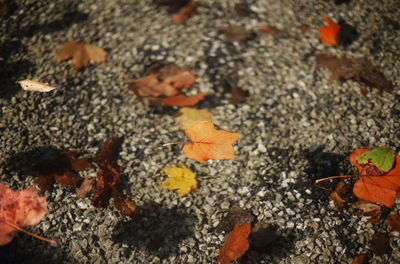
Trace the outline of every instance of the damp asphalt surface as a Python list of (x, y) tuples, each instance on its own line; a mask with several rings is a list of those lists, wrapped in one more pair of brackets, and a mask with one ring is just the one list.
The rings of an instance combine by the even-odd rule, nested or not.
[[(400, 234), (387, 227), (387, 214), (400, 212), (400, 202), (396, 202), (392, 209), (384, 209), (380, 223), (372, 224), (364, 217), (357, 216), (349, 205), (339, 214), (329, 199), (329, 192), (315, 187), (313, 182), (317, 179), (330, 176), (351, 174), (355, 172), (348, 159), (349, 154), (357, 148), (387, 146), (399, 151), (400, 89), (400, 29), (393, 21), (400, 22), (400, 5), (398, 0), (379, 1), (365, 0), (336, 5), (330, 1), (250, 0), (244, 2), (249, 9), (238, 13), (234, 7), (239, 1), (197, 0), (198, 12), (183, 25), (174, 24), (170, 7), (148, 0), (98, 0), (72, 1), (57, 0), (53, 1), (11, 1), (10, 9), (0, 16), (0, 136), (0, 182), (16, 190), (30, 187), (36, 177), (27, 170), (40, 161), (63, 151), (78, 149), (84, 154), (93, 156), (105, 140), (114, 135), (124, 137), (117, 164), (123, 192), (130, 195), (141, 209), (141, 221), (133, 221), (120, 215), (113, 205), (113, 199), (101, 209), (91, 206), (91, 196), (76, 200), (76, 192), (56, 185), (45, 193), (48, 201), (48, 211), (42, 222), (26, 230), (58, 241), (57, 247), (21, 233), (9, 244), (0, 248), (1, 263), (218, 263), (218, 253), (226, 234), (216, 232), (215, 228), (234, 204), (252, 212), (255, 222), (262, 221), (277, 227), (278, 239), (262, 253), (250, 249), (238, 263), (350, 263), (358, 254), (367, 253), (370, 263), (400, 263)], [(179, 145), (161, 146), (166, 143), (188, 140), (175, 120), (177, 109), (155, 106), (146, 99), (139, 101), (127, 85), (122, 72), (132, 79), (142, 78), (157, 59), (188, 67), (197, 75), (196, 84), (186, 92), (190, 94), (205, 92), (209, 95), (199, 106), (212, 112), (214, 125), (219, 129), (242, 133), (235, 145), (236, 159), (220, 161), (216, 160), (199, 163), (184, 156)], [(330, 71), (317, 66), (315, 56), (319, 52), (341, 57), (366, 57), (393, 85), (393, 93), (379, 91), (354, 80), (329, 81)], [(108, 53), (107, 64), (92, 64), (78, 73), (66, 62), (55, 62), (55, 55), (63, 43), (70, 40), (84, 41), (104, 48)], [(195, 192), (183, 197), (159, 187), (165, 178), (162, 168), (184, 164), (202, 177)], [(325, 25), (324, 14), (337, 22), (342, 19), (357, 29), (360, 38), (345, 48), (323, 44), (319, 39), (319, 26)], [(48, 93), (35, 93), (22, 90), (16, 82), (23, 79), (36, 79), (57, 86), (56, 90)], [(223, 34), (227, 26), (239, 26), (253, 32), (253, 38), (246, 41), (234, 41)], [(372, 236), (379, 231), (390, 238), (390, 248), (380, 255), (371, 246)], [(229, 103), (229, 89), (238, 85), (249, 92), (246, 102), (236, 105)], [(286, 32), (275, 37), (260, 33), (256, 28), (261, 25), (271, 25)], [(82, 177), (96, 179), (97, 169), (80, 172)], [(337, 180), (324, 185), (333, 188)]]

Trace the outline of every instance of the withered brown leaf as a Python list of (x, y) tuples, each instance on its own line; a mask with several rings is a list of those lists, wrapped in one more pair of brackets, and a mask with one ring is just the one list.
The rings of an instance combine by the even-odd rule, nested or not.
[(178, 24), (183, 24), (191, 17), (195, 14), (197, 7), (197, 6), (196, 2), (192, 1), (188, 1), (183, 7), (181, 7), (179, 11), (173, 15), (173, 21)]
[(255, 35), (253, 32), (249, 31), (242, 27), (236, 26), (230, 26), (223, 29), (223, 31), (227, 37), (231, 40), (238, 41), (244, 41), (252, 39)]
[(382, 211), (381, 210), (381, 206), (373, 203), (368, 202), (363, 200), (356, 201), (358, 202), (353, 203), (353, 207), (354, 207), (362, 211), (363, 212), (358, 213), (354, 213), (357, 215), (364, 216), (369, 216), (368, 221), (372, 222), (370, 223), (375, 223), (379, 221), (381, 216)]
[(337, 184), (335, 191), (332, 192), (330, 196), (330, 199), (333, 200), (335, 206), (340, 213), (343, 209), (344, 205), (348, 200), (349, 193), (350, 195), (352, 191), (352, 186), (349, 184), (347, 184), (343, 181), (342, 181)]
[(93, 180), (86, 178), (85, 178), (80, 187), (77, 193), (77, 194), (76, 198), (79, 199), (85, 198), (91, 191), (93, 187)]
[(137, 220), (139, 219), (139, 208), (135, 203), (129, 196), (122, 193), (115, 187), (114, 186), (112, 190), (113, 194), (114, 202), (115, 207), (119, 210), (122, 215), (131, 217), (132, 219)]

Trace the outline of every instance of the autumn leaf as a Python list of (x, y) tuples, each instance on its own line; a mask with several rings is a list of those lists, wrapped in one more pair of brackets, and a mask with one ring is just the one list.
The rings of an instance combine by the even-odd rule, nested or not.
[(383, 76), (382, 73), (377, 70), (369, 60), (363, 57), (359, 58), (348, 58), (344, 57), (340, 58), (337, 58), (331, 55), (323, 54), (315, 54), (318, 62), (318, 66), (325, 67), (331, 71), (331, 75), (328, 81), (333, 81), (337, 80), (341, 78), (346, 79), (354, 79), (358, 81), (362, 82), (371, 87), (379, 89), (390, 93), (393, 89), (393, 86), (390, 81), (386, 80)]
[(197, 6), (196, 2), (192, 1), (188, 1), (183, 7), (181, 7), (179, 11), (173, 15), (173, 21), (178, 24), (184, 24), (188, 19), (194, 15), (196, 10)]
[(400, 158), (397, 154), (393, 169), (384, 174), (380, 176), (370, 175), (364, 166), (360, 165), (357, 161), (358, 156), (371, 151), (372, 150), (360, 148), (354, 151), (350, 156), (350, 162), (358, 169), (359, 173), (359, 178), (354, 185), (353, 189), (353, 193), (359, 198), (373, 203), (378, 203), (386, 206), (390, 208), (392, 207), (394, 202), (398, 195), (400, 187)]
[(47, 212), (47, 206), (46, 197), (39, 197), (34, 186), (21, 191), (14, 191), (2, 184), (0, 184), (0, 246), (7, 244), (12, 241), (17, 231), (17, 230), (8, 224), (5, 223), (13, 224), (20, 227), (35, 225), (40, 222)]
[(326, 16), (325, 15), (324, 19), (328, 25), (329, 26), (321, 26), (320, 29), (320, 40), (326, 44), (335, 46), (336, 44), (337, 46), (337, 35), (340, 29), (340, 26), (336, 24)]
[(178, 194), (180, 197), (188, 194), (197, 188), (196, 174), (189, 169), (183, 164), (180, 169), (179, 167), (166, 168), (162, 171), (169, 176), (162, 184), (162, 188), (169, 190), (178, 190)]
[(380, 219), (382, 211), (381, 210), (381, 206), (376, 204), (367, 202), (363, 200), (361, 200), (354, 203), (353, 202), (353, 207), (354, 207), (362, 211), (361, 213), (356, 213), (354, 214), (362, 216), (366, 216), (370, 217), (367, 219), (372, 223), (377, 223)]
[(248, 237), (251, 231), (251, 225), (252, 224), (248, 223), (241, 225), (239, 221), (235, 226), (232, 232), (226, 235), (225, 241), (223, 247), (219, 251), (219, 264), (229, 264), (231, 260), (235, 260), (235, 261), (239, 258), (248, 250), (249, 246)]
[(72, 58), (71, 64), (75, 65), (74, 66), (74, 70), (79, 71), (87, 66), (89, 62), (100, 63), (105, 63), (107, 54), (102, 48), (82, 42), (79, 42), (72, 40), (62, 44), (62, 48), (56, 55), (56, 60), (61, 61), (66, 60)]
[(377, 255), (380, 256), (386, 253), (390, 250), (390, 239), (387, 235), (387, 234), (379, 232), (375, 232), (375, 233), (372, 237), (371, 241), (370, 242), (372, 251)]
[(199, 101), (203, 100), (206, 96), (206, 93), (195, 94), (197, 95), (188, 96), (186, 97), (185, 95), (181, 94), (175, 96), (164, 98), (163, 101), (164, 105), (169, 106), (192, 106), (196, 105)]
[(387, 222), (388, 220), (388, 225), (394, 230), (400, 233), (400, 215), (398, 214), (390, 214), (388, 217)]
[(260, 25), (262, 26), (258, 26), (258, 30), (263, 33), (272, 36), (270, 37), (275, 37), (283, 35), (285, 32), (273, 26), (269, 25)]
[(86, 157), (76, 159), (75, 157), (78, 151), (70, 151), (59, 155), (53, 159), (44, 160), (30, 169), (30, 170), (39, 174), (39, 176), (35, 181), (38, 185), (41, 191), (44, 192), (53, 186), (55, 180), (64, 187), (71, 188), (76, 188), (76, 186), (81, 179), (77, 173), (79, 171), (85, 170), (93, 168), (93, 167), (88, 160), (90, 158)]
[(351, 186), (350, 184), (346, 184), (344, 181), (340, 181), (336, 187), (335, 191), (332, 192), (330, 196), (330, 200), (333, 200), (335, 206), (340, 213), (343, 209), (344, 205), (348, 200), (348, 195), (351, 191)]
[(117, 188), (113, 188), (112, 190), (113, 192), (114, 204), (118, 211), (119, 210), (122, 215), (131, 217), (131, 218), (135, 220), (139, 220), (139, 208), (131, 198), (131, 197), (120, 192)]
[(355, 257), (352, 263), (353, 264), (366, 264), (367, 262), (366, 263), (367, 259), (367, 254), (365, 253), (363, 254), (361, 254)]
[(239, 87), (232, 87), (230, 91), (231, 93), (231, 97), (229, 100), (230, 103), (235, 104), (239, 104), (245, 102), (248, 95), (248, 91), (245, 90)]
[(212, 122), (200, 122), (196, 123), (186, 130), (187, 136), (193, 141), (186, 144), (183, 149), (183, 152), (186, 157), (197, 160), (197, 161), (202, 163), (210, 159), (217, 159), (222, 160), (227, 159), (231, 159), (235, 158), (234, 150), (231, 144), (235, 142), (239, 139), (240, 133), (235, 133), (227, 131), (219, 130), (215, 130), (214, 126)]
[(47, 92), (51, 91), (55, 89), (55, 87), (50, 85), (47, 83), (40, 82), (35, 80), (30, 80), (26, 79), (24, 80), (18, 81), (18, 82), (24, 90), (28, 91), (41, 92)]
[(228, 38), (229, 39), (235, 41), (245, 41), (254, 38), (255, 34), (253, 32), (249, 31), (242, 27), (236, 26), (230, 26), (222, 30)]
[(179, 124), (181, 129), (184, 130), (188, 129), (189, 127), (198, 122), (203, 122), (212, 121), (211, 116), (212, 118), (212, 115), (209, 111), (205, 109), (201, 109), (201, 110), (193, 108), (188, 107), (184, 107), (179, 110), (176, 118), (175, 119)]
[(393, 149), (386, 147), (380, 147), (368, 152), (366, 152), (356, 157), (357, 163), (365, 170), (366, 174), (377, 176), (383, 175), (393, 168), (393, 166), (395, 159), (395, 152)]
[(81, 185), (77, 193), (77, 194), (76, 198), (80, 199), (84, 198), (92, 191), (93, 185), (93, 180), (86, 178), (85, 179)]

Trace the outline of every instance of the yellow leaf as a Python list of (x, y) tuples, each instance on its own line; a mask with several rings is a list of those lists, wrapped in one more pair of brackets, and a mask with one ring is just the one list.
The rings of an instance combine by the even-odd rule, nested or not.
[(194, 124), (198, 122), (205, 122), (212, 121), (211, 116), (212, 118), (212, 114), (207, 110), (206, 109), (200, 110), (193, 108), (188, 107), (184, 107), (179, 110), (178, 115), (175, 120), (180, 124), (180, 128), (183, 130), (186, 130)]
[(196, 174), (189, 169), (184, 165), (182, 165), (181, 168), (177, 167), (166, 168), (162, 170), (169, 176), (162, 184), (162, 188), (170, 190), (178, 190), (178, 194), (180, 197), (189, 194), (193, 189), (194, 191), (197, 187)]

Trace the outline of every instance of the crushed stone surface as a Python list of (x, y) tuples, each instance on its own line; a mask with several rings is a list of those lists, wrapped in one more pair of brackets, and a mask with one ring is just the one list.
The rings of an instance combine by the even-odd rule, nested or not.
[[(175, 24), (167, 8), (149, 0), (26, 1), (14, 1), (11, 13), (0, 18), (0, 159), (0, 182), (16, 190), (31, 186), (35, 176), (26, 172), (32, 165), (61, 151), (80, 149), (85, 154), (94, 155), (106, 138), (115, 135), (124, 137), (118, 162), (123, 188), (143, 210), (140, 223), (123, 217), (114, 209), (113, 202), (101, 209), (94, 208), (89, 197), (79, 200), (75, 198), (76, 192), (56, 185), (45, 193), (48, 201), (48, 213), (40, 223), (26, 229), (59, 242), (54, 246), (21, 233), (9, 244), (0, 248), (1, 263), (218, 263), (218, 251), (224, 241), (225, 233), (215, 233), (215, 228), (233, 205), (251, 210), (256, 220), (276, 225), (279, 239), (267, 253), (255, 254), (255, 263), (348, 263), (359, 254), (368, 252), (370, 263), (400, 263), (400, 235), (388, 227), (384, 216), (376, 225), (346, 209), (340, 215), (329, 200), (329, 192), (315, 187), (314, 180), (328, 176), (354, 174), (347, 156), (359, 147), (375, 148), (384, 145), (399, 150), (400, 106), (400, 30), (384, 21), (384, 16), (400, 19), (399, 0), (377, 1), (373, 0), (351, 1), (347, 4), (335, 5), (331, 1), (245, 0), (252, 12), (248, 17), (237, 16), (233, 8), (239, 1), (198, 0), (198, 12), (183, 25)], [(242, 133), (235, 145), (236, 159), (221, 161), (212, 160), (202, 164), (186, 158), (181, 151), (182, 145), (161, 146), (166, 143), (188, 140), (175, 119), (176, 109), (153, 106), (147, 100), (139, 101), (128, 87), (121, 71), (133, 80), (144, 76), (151, 65), (157, 59), (188, 67), (197, 75), (196, 84), (188, 90), (188, 95), (206, 91), (210, 96), (203, 105), (208, 108), (218, 129)], [(329, 82), (330, 72), (316, 65), (315, 53), (326, 53), (341, 57), (367, 57), (395, 87), (392, 94), (379, 91), (353, 80)], [(63, 43), (70, 40), (84, 41), (105, 48), (108, 53), (107, 64), (92, 64), (77, 73), (68, 62), (55, 62), (55, 55)], [(197, 190), (185, 197), (178, 197), (176, 192), (163, 190), (160, 186), (165, 177), (161, 169), (183, 163), (201, 177)], [(337, 22), (341, 18), (356, 28), (360, 36), (354, 43), (344, 49), (325, 45), (319, 41), (319, 26), (324, 25), (324, 14)], [(33, 79), (50, 83), (58, 88), (48, 93), (35, 93), (22, 90), (16, 82), (23, 79)], [(389, 234), (391, 250), (379, 257), (371, 251), (370, 239), (376, 231)], [(222, 31), (229, 26), (239, 26), (256, 33), (253, 39), (241, 42), (228, 39)], [(229, 104), (228, 88), (236, 84), (249, 92), (247, 102), (237, 105)], [(282, 36), (274, 38), (257, 32), (257, 27), (267, 23), (287, 32)], [(157, 236), (165, 242), (160, 248), (150, 251), (149, 246)], [(96, 169), (80, 173), (83, 177), (96, 178)], [(399, 213), (400, 204), (397, 200), (390, 212)], [(361, 87), (370, 90), (366, 96), (360, 93)], [(308, 29), (305, 34), (299, 29), (304, 26)]]

